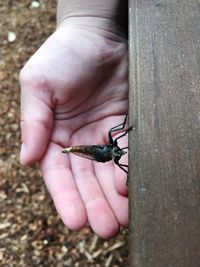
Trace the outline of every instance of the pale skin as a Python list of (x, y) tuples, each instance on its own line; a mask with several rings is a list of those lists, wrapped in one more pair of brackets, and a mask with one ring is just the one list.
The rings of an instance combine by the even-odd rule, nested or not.
[[(128, 226), (128, 204), (126, 180), (127, 175), (112, 162), (103, 164), (72, 155), (61, 153), (62, 148), (74, 145), (84, 145), (105, 144), (108, 140), (107, 133), (110, 128), (123, 122), (128, 107), (127, 60), (127, 42), (118, 32), (113, 31), (112, 25), (102, 24), (102, 19), (87, 17), (66, 17), (62, 14), (56, 30), (30, 59), (20, 73), (21, 93), (21, 121), (22, 145), (20, 160), (22, 164), (29, 165), (38, 162), (47, 187), (54, 202), (56, 208), (64, 224), (71, 230), (79, 230), (88, 223), (96, 234), (105, 239), (112, 238), (119, 230), (119, 226)], [(125, 137), (120, 143), (123, 147), (127, 145), (127, 140)], [(95, 23), (90, 24), (93, 18)]]

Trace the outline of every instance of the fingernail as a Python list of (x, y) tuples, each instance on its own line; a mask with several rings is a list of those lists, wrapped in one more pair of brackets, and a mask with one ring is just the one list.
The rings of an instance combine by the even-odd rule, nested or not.
[(20, 161), (23, 162), (26, 157), (26, 148), (24, 143), (22, 143), (20, 153)]

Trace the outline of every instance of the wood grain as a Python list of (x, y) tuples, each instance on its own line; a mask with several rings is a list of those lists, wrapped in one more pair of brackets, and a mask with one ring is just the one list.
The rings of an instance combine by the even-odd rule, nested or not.
[(200, 70), (200, 2), (193, 0), (129, 0), (129, 35), (130, 69), (129, 73), (130, 85), (130, 122), (133, 126), (133, 130), (129, 136), (130, 158), (130, 181), (129, 185), (130, 199), (130, 266), (139, 267), (200, 267), (200, 261)]

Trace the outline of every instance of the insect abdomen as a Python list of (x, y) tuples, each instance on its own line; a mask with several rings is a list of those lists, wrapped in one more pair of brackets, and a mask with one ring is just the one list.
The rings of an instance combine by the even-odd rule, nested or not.
[(100, 162), (106, 162), (112, 160), (112, 147), (109, 145), (94, 145), (92, 146), (75, 146), (63, 149), (62, 153), (68, 153), (70, 152), (82, 157), (83, 157)]

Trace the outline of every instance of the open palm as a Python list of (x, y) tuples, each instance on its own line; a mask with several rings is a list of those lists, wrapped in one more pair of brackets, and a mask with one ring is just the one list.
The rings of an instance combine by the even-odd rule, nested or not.
[[(123, 122), (127, 109), (127, 47), (123, 39), (116, 36), (71, 27), (63, 26), (58, 29), (41, 47), (26, 64), (21, 73), (20, 77), (22, 92), (21, 110), (22, 116), (21, 126), (22, 132), (22, 140), (21, 163), (30, 164), (38, 161), (48, 189), (53, 199), (58, 212), (65, 224), (71, 229), (76, 230), (82, 228), (88, 221), (95, 233), (104, 238), (109, 238), (116, 234), (120, 225), (127, 226), (128, 222), (128, 206), (126, 180), (126, 174), (112, 162), (100, 163), (82, 158), (75, 155), (61, 153), (62, 148), (74, 145), (85, 145), (106, 144), (108, 140), (108, 129)], [(128, 140), (122, 140), (122, 146), (126, 146)]]

